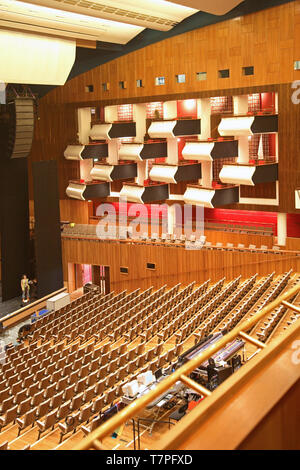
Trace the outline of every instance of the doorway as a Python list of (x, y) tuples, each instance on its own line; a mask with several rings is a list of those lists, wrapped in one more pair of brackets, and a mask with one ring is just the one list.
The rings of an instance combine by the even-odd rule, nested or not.
[(104, 295), (110, 293), (110, 271), (109, 266), (93, 265), (86, 264), (68, 263), (68, 281), (69, 293), (82, 288), (85, 284), (90, 283), (94, 284), (100, 287), (101, 293)]

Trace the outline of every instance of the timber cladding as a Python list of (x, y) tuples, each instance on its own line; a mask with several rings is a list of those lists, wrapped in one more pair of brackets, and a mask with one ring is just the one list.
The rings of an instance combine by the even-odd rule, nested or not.
[[(105, 64), (74, 78), (61, 87), (57, 87), (40, 100), (39, 113), (40, 118), (37, 122), (30, 162), (35, 161), (54, 159), (58, 160), (60, 199), (66, 199), (65, 190), (69, 181), (79, 178), (79, 162), (65, 161), (63, 154), (66, 146), (76, 140), (77, 132), (77, 108), (85, 106), (101, 107), (110, 104), (132, 103), (243, 94), (262, 92), (278, 92), (279, 126), (279, 206), (261, 205), (255, 204), (226, 206), (226, 208), (294, 213), (299, 212), (295, 208), (295, 189), (300, 186), (300, 160), (298, 156), (300, 145), (300, 105), (293, 104), (291, 98), (293, 91), (291, 83), (300, 78), (300, 71), (294, 70), (294, 61), (300, 59), (300, 1), (295, 1), (232, 20), (198, 29), (151, 45)], [(267, 184), (252, 188), (242, 188), (242, 196), (255, 198), (274, 199), (275, 191), (275, 184)], [(218, 78), (218, 71), (228, 67), (230, 71), (230, 78)], [(246, 76), (242, 74), (242, 67), (254, 66), (254, 75)], [(174, 76), (178, 73), (186, 73), (186, 83), (177, 83)], [(162, 86), (155, 86), (155, 76), (165, 76), (166, 84)], [(207, 80), (197, 81), (196, 76), (197, 72), (207, 72)], [(94, 83), (94, 93), (85, 93), (85, 85)], [(121, 90), (118, 83), (122, 80), (127, 81), (128, 88)], [(144, 87), (136, 88), (136, 79), (143, 79)], [(105, 92), (101, 85), (106, 82), (110, 83), (109, 91)], [(176, 188), (172, 193), (182, 193)], [(70, 206), (76, 201), (67, 201)], [(30, 177), (30, 195), (32, 195)], [(219, 119), (219, 115), (212, 118)]]
[[(124, 289), (132, 290), (138, 287), (144, 289), (152, 285), (157, 288), (165, 283), (171, 286), (179, 282), (186, 284), (194, 281), (201, 283), (209, 278), (213, 281), (217, 281), (225, 275), (227, 279), (231, 279), (241, 274), (244, 279), (259, 272), (261, 277), (274, 271), (278, 274), (292, 269), (299, 272), (300, 268), (300, 257), (294, 253), (278, 254), (267, 254), (231, 251), (209, 250), (187, 250), (183, 248), (154, 246), (153, 244), (145, 245), (137, 245), (129, 243), (102, 242), (67, 239), (62, 239), (64, 281), (68, 281), (68, 263), (110, 266), (110, 290), (120, 291)], [(155, 263), (155, 270), (147, 269), (146, 263)], [(125, 277), (120, 271), (120, 267), (129, 268)]]

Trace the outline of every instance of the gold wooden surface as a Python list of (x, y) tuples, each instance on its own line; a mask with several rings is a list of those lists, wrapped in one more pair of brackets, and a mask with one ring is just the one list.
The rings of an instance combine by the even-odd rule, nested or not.
[[(160, 246), (150, 243), (143, 245), (131, 243), (103, 242), (70, 239), (62, 238), (62, 244), (64, 280), (68, 281), (68, 263), (110, 266), (110, 284), (111, 290), (120, 291), (124, 289), (132, 290), (138, 287), (146, 288), (152, 285), (158, 287), (165, 283), (171, 286), (179, 282), (186, 284), (195, 280), (198, 284), (210, 278), (212, 281), (220, 279), (224, 276), (231, 279), (241, 274), (244, 279), (258, 273), (261, 277), (271, 272), (280, 273), (287, 271), (292, 268), (296, 272), (300, 272), (300, 257), (294, 252), (287, 252), (280, 254), (253, 252), (248, 251), (243, 252), (224, 250), (186, 250), (182, 248)], [(156, 270), (151, 270), (146, 268), (147, 262), (156, 264)], [(128, 275), (120, 273), (120, 266), (128, 267)]]
[[(94, 439), (100, 440), (111, 433), (121, 425), (134, 416), (141, 410), (158, 397), (172, 387), (183, 375), (188, 375), (201, 364), (228, 343), (232, 341), (244, 330), (248, 331), (250, 327), (255, 325), (258, 321), (278, 306), (280, 305), (283, 300), (287, 300), (291, 298), (300, 291), (300, 284), (298, 284), (276, 299), (263, 308), (250, 319), (232, 330), (219, 340), (197, 356), (186, 363), (157, 385), (156, 388), (133, 402), (124, 409), (86, 437), (74, 450), (82, 450), (92, 448)], [(183, 436), (174, 429), (173, 434), (176, 433), (177, 444)], [(192, 428), (186, 429), (186, 435), (192, 435), (194, 432)], [(239, 375), (239, 371), (237, 371), (233, 378)], [(168, 446), (163, 446), (163, 448), (171, 448)], [(212, 396), (207, 398), (213, 398), (213, 393)], [(299, 329), (298, 323), (296, 327)]]
[[(299, 31), (300, 5), (299, 1), (295, 1), (244, 16), (194, 30), (153, 44), (111, 61), (70, 80), (62, 87), (57, 87), (46, 96), (47, 103), (65, 103), (123, 99), (176, 94), (200, 91), (282, 83), (289, 83), (299, 78), (299, 72), (293, 70), (293, 60), (298, 60), (300, 51)], [(254, 76), (246, 76), (241, 73), (244, 66), (254, 66)], [(218, 78), (218, 70), (230, 68), (230, 78)], [(186, 83), (177, 83), (175, 76), (180, 73), (186, 73)], [(207, 72), (207, 80), (196, 81), (196, 72)], [(156, 76), (165, 76), (165, 85), (155, 86)], [(85, 89), (86, 84), (94, 84), (94, 92), (86, 94)], [(120, 89), (118, 81), (127, 81), (127, 89)], [(106, 82), (110, 83), (110, 91), (104, 91), (101, 84)], [(143, 87), (137, 88), (136, 79), (143, 79)]]

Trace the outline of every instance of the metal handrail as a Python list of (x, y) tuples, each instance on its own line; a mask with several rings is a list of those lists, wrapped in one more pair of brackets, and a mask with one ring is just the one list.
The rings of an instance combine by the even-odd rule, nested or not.
[(263, 308), (252, 317), (236, 327), (211, 346), (197, 356), (186, 363), (176, 370), (169, 376), (158, 384), (156, 388), (150, 391), (145, 395), (137, 399), (87, 436), (73, 449), (76, 450), (84, 450), (91, 449), (104, 450), (100, 441), (109, 435), (121, 425), (126, 422), (153, 401), (172, 387), (177, 381), (181, 381), (203, 395), (210, 396), (211, 392), (187, 376), (219, 350), (239, 336), (259, 348), (259, 350), (266, 348), (265, 344), (247, 334), (252, 326), (253, 326), (266, 315), (277, 307), (284, 301), (288, 300), (300, 292), (300, 281), (288, 291)]

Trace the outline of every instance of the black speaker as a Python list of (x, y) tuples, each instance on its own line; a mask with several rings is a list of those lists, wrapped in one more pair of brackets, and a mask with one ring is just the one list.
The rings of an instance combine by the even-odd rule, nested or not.
[(13, 102), (9, 104), (11, 117), (10, 136), (11, 143), (10, 148), (10, 158), (24, 158), (28, 156), (32, 146), (34, 126), (34, 100), (31, 98), (16, 98)]

